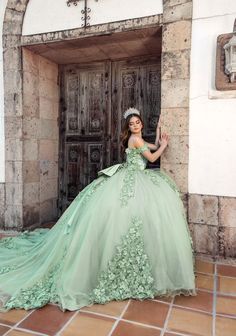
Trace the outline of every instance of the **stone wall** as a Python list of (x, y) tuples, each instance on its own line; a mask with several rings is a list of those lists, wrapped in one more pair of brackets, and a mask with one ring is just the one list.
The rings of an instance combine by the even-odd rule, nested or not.
[(185, 198), (188, 191), (188, 141), (189, 131), (188, 127), (189, 117), (189, 94), (190, 72), (191, 25), (192, 23), (192, 0), (164, 0), (163, 23), (163, 36), (162, 59), (162, 87), (161, 116), (163, 128), (170, 136), (170, 143), (168, 148), (162, 156), (161, 166), (176, 182), (181, 192), (185, 194)]
[(59, 139), (58, 122), (59, 98), (58, 75), (58, 66), (42, 57), (35, 54), (26, 49), (23, 49), (23, 109), (24, 113), (23, 124), (23, 215), (24, 227), (35, 225), (56, 219), (57, 213), (57, 202), (58, 194), (57, 190), (58, 182), (58, 155)]
[(222, 197), (203, 195), (191, 194), (189, 196), (189, 221), (193, 239), (195, 251), (199, 253), (215, 257), (236, 258), (236, 198)]

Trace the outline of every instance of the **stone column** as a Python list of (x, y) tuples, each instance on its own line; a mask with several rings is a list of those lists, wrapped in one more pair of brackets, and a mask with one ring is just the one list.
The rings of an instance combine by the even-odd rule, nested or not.
[(3, 26), (3, 50), (4, 72), (4, 83), (5, 129), (6, 161), (5, 165), (6, 169), (5, 192), (5, 204), (4, 227), (7, 229), (14, 229), (21, 230), (23, 226), (23, 210), (22, 206), (23, 192), (23, 169), (22, 165), (23, 157), (22, 134), (22, 64), (21, 37), (23, 18), (29, 0), (9, 0), (7, 6)]
[(188, 191), (188, 161), (189, 107), (190, 62), (191, 34), (192, 10), (192, 0), (164, 0), (163, 25), (162, 65), (162, 93), (161, 114), (163, 130), (167, 131), (170, 136), (170, 145), (163, 155), (161, 162), (161, 166), (176, 182), (182, 193), (186, 194)]

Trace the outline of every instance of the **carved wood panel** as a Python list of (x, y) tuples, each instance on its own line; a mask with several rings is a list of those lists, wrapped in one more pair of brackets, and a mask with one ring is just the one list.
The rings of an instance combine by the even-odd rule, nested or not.
[(80, 191), (96, 177), (99, 170), (107, 164), (106, 151), (107, 124), (106, 113), (108, 109), (108, 102), (110, 79), (108, 78), (107, 63), (99, 63), (84, 66), (72, 65), (61, 67), (61, 97), (60, 130), (60, 182), (59, 180), (60, 196), (59, 205), (61, 212), (65, 209)]
[(154, 58), (147, 58), (149, 59), (137, 60), (129, 60), (117, 62), (113, 64), (112, 81), (112, 129), (111, 133), (112, 153), (111, 163), (120, 162), (123, 158), (121, 145), (120, 142), (120, 137), (122, 126), (123, 112), (130, 107), (135, 107), (140, 110), (144, 123), (144, 127), (143, 136), (147, 141), (152, 142), (155, 140), (155, 134), (156, 124), (160, 114), (161, 90), (161, 70), (160, 61)]
[(121, 149), (120, 138), (124, 110), (132, 106), (138, 108), (141, 112), (145, 123), (144, 134), (147, 141), (153, 141), (155, 137), (155, 130), (157, 119), (160, 113), (160, 62), (156, 59), (148, 59), (140, 60), (96, 63), (84, 65), (69, 65), (61, 67), (61, 102), (60, 125), (60, 179), (59, 183), (60, 195), (59, 206), (62, 212), (84, 187), (97, 177), (97, 172), (104, 167), (123, 161), (124, 157)]

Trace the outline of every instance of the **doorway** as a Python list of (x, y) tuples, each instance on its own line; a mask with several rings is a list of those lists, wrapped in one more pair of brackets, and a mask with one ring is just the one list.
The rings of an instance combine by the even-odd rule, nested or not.
[(155, 129), (160, 112), (161, 90), (161, 69), (160, 58), (155, 56), (143, 57), (122, 60), (97, 62), (60, 66), (61, 90), (60, 142), (59, 185), (60, 190), (59, 203), (60, 211), (64, 211), (82, 189), (97, 177), (97, 172), (102, 169), (113, 164), (123, 161), (124, 157), (120, 139), (124, 111), (130, 107), (135, 107), (141, 111), (145, 126), (143, 133), (144, 139), (152, 143), (155, 138)]

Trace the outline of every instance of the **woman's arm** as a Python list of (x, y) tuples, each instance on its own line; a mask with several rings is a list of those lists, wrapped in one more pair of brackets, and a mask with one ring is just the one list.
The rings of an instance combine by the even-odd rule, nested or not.
[(157, 150), (158, 149), (158, 145), (157, 145), (150, 143), (149, 143), (145, 141), (145, 145), (146, 143), (148, 147), (150, 150)]
[[(152, 153), (148, 150), (143, 151), (142, 154), (148, 161), (153, 163), (154, 162), (161, 156), (168, 144), (169, 136), (165, 133), (163, 133), (161, 137), (161, 140), (159, 140), (160, 146), (154, 153)], [(134, 144), (136, 148), (138, 148), (143, 147), (145, 143), (144, 143), (143, 139), (139, 139), (136, 139)]]

